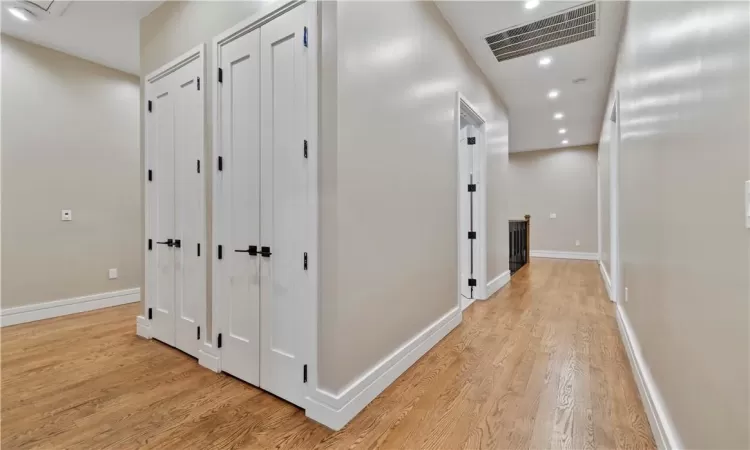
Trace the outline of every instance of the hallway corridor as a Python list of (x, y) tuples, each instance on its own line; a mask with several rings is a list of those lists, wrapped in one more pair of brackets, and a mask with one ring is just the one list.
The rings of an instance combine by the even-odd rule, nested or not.
[(306, 418), (303, 411), (234, 378), (203, 369), (189, 356), (155, 341), (142, 340), (133, 334), (133, 319), (139, 305), (130, 305), (4, 328), (2, 363), (2, 448), (10, 448), (240, 448), (372, 448), (447, 449), (470, 448), (655, 448), (654, 442), (617, 328), (613, 305), (607, 299), (596, 262), (535, 259), (514, 276), (511, 283), (487, 302), (476, 302), (465, 311), (463, 323), (421, 359), (340, 432), (334, 432)]

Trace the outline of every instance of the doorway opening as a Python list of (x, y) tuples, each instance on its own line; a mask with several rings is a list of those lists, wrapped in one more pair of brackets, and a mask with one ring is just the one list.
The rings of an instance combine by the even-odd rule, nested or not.
[(457, 130), (458, 182), (459, 279), (460, 303), (463, 310), (477, 299), (486, 299), (486, 184), (485, 180), (486, 154), (485, 147), (486, 121), (462, 95), (458, 92), (456, 122)]

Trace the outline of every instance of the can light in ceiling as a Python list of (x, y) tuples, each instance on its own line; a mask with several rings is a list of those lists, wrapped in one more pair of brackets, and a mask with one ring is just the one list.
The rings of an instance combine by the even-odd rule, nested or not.
[(560, 120), (564, 118), (564, 114), (562, 112), (559, 112), (555, 113), (554, 116), (553, 116), (555, 120)]
[(9, 7), (8, 10), (13, 16), (20, 20), (25, 22), (29, 21), (28, 12), (24, 9), (16, 7)]
[(525, 9), (529, 10), (538, 7), (540, 3), (540, 0), (529, 0), (524, 3), (524, 5)]
[(560, 93), (558, 90), (550, 90), (547, 95), (549, 99), (554, 99), (558, 97)]
[(565, 140), (562, 140), (562, 143), (563, 145), (568, 144), (569, 141), (567, 139), (563, 139)]
[(541, 67), (545, 67), (550, 65), (552, 61), (552, 58), (548, 56), (544, 56), (539, 59), (538, 64)]
[(567, 129), (563, 128), (561, 128), (558, 130), (559, 134), (565, 134), (567, 131)]

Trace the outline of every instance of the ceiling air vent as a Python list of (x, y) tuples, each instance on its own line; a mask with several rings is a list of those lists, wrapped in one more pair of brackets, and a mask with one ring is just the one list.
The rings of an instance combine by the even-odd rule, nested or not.
[(523, 56), (596, 36), (597, 30), (597, 2), (588, 2), (540, 20), (516, 27), (502, 30), (486, 37), (486, 41), (498, 62)]

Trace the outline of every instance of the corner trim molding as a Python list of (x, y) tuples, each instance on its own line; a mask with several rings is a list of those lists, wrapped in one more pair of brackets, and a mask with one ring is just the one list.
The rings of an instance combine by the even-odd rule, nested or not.
[(313, 395), (307, 397), (306, 416), (334, 430), (341, 429), (420, 358), (461, 323), (462, 316), (460, 308), (457, 306), (427, 327), (360, 377), (337, 394), (332, 393), (320, 388), (315, 389)]
[(622, 340), (626, 350), (639, 392), (644, 404), (650, 426), (659, 450), (675, 450), (684, 448), (664, 401), (641, 352), (641, 348), (624, 309), (618, 304), (616, 310), (616, 317)]
[(506, 270), (487, 284), (487, 299), (488, 299), (504, 286), (510, 282), (511, 276), (510, 271)]
[(610, 278), (601, 260), (597, 263), (599, 264), (600, 272), (603, 281), (610, 301), (615, 302), (615, 299), (612, 292), (612, 288)]
[(204, 342), (198, 352), (198, 361), (200, 365), (216, 373), (221, 373), (220, 356), (215, 354), (215, 351), (212, 345)]
[(530, 255), (531, 257), (546, 258), (564, 259), (583, 260), (598, 260), (599, 256), (598, 253), (579, 252), (552, 251), (540, 250), (531, 250)]
[(0, 327), (8, 326), (57, 317), (136, 302), (140, 302), (140, 288), (133, 288), (124, 290), (101, 293), (22, 306), (4, 309), (0, 309)]

